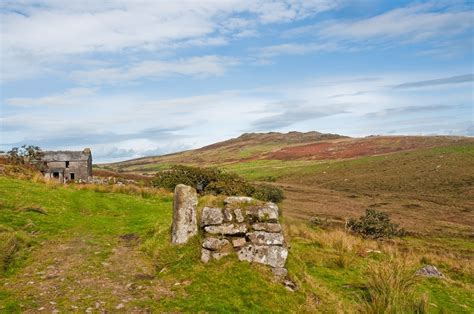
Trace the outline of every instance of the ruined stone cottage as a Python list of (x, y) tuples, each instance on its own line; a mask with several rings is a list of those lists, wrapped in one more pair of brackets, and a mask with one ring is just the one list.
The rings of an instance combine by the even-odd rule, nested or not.
[(39, 157), (39, 161), (42, 165), (42, 172), (46, 179), (52, 179), (60, 182), (75, 181), (80, 181), (87, 182), (92, 176), (92, 156), (90, 148), (86, 148), (81, 151), (43, 151)]

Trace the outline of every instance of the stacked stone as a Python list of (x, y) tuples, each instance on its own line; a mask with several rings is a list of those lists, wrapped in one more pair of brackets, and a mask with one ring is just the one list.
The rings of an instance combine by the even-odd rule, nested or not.
[(205, 238), (202, 244), (201, 260), (206, 263), (213, 259), (219, 259), (236, 251), (238, 259), (268, 265), (274, 268), (275, 276), (286, 276), (285, 263), (288, 255), (288, 251), (279, 220), (279, 214), (277, 205), (271, 202), (263, 203), (248, 197), (238, 197), (234, 196), (224, 199), (224, 208), (205, 207), (202, 212), (201, 227), (204, 231)]

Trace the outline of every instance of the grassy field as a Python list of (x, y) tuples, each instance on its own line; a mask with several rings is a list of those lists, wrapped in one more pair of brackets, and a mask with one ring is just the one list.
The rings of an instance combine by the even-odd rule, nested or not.
[[(169, 192), (138, 186), (57, 185), (44, 183), (36, 177), (11, 168), (0, 176), (0, 312), (32, 312), (60, 310), (64, 312), (147, 312), (309, 312), (345, 312), (380, 313), (386, 310), (395, 313), (474, 313), (474, 273), (474, 145), (470, 139), (431, 138), (418, 148), (412, 148), (413, 140), (398, 139), (396, 147), (410, 148), (396, 152), (341, 159), (320, 159), (302, 158), (270, 159), (293, 150), (306, 155), (293, 140), (276, 144), (272, 133), (265, 143), (257, 145), (253, 136), (243, 137), (247, 147), (238, 139), (210, 146), (201, 152), (191, 152), (152, 159), (136, 160), (119, 165), (120, 177), (147, 182), (151, 179), (135, 174), (135, 170), (151, 172), (163, 169), (181, 159), (206, 165), (219, 165), (252, 181), (263, 181), (283, 187), (286, 198), (280, 205), (285, 236), (291, 247), (287, 264), (289, 275), (299, 288), (292, 293), (273, 279), (267, 267), (240, 262), (233, 255), (206, 265), (200, 263), (199, 236), (185, 246), (169, 245), (172, 206), (172, 196)], [(344, 224), (348, 218), (360, 216), (366, 208), (374, 208), (390, 214), (392, 219), (408, 231), (408, 237), (381, 241), (366, 240), (344, 232)], [(427, 264), (434, 265), (447, 276), (443, 279), (414, 276), (415, 271)], [(350, 139), (332, 140), (353, 147), (374, 150), (372, 138), (359, 146)], [(385, 152), (390, 146), (389, 139), (377, 139)], [(113, 172), (101, 170), (97, 174), (112, 176)], [(308, 145), (312, 151), (321, 144)], [(194, 154), (193, 159), (186, 159), (186, 154)]]
[[(425, 263), (433, 263), (446, 275), (448, 279), (427, 279), (419, 277), (411, 284), (408, 279), (404, 298), (412, 303), (401, 309), (425, 308), (434, 313), (446, 311), (471, 313), (474, 309), (474, 303), (471, 297), (474, 290), (472, 259), (474, 250), (471, 240), (460, 237), (431, 239), (413, 236), (401, 240), (380, 242), (365, 240), (348, 234), (338, 229), (321, 229), (311, 225), (305, 220), (287, 216), (283, 206), (283, 222), (286, 235), (291, 245), (288, 267), (290, 275), (300, 288), (295, 292), (289, 292), (280, 284), (273, 281), (270, 271), (265, 267), (239, 262), (233, 256), (205, 265), (199, 261), (199, 236), (185, 246), (170, 246), (169, 241), (169, 228), (171, 221), (171, 196), (165, 192), (143, 193), (100, 187), (81, 188), (77, 186), (66, 187), (9, 178), (0, 177), (0, 236), (10, 241), (2, 241), (2, 252), (9, 252), (8, 256), (2, 256), (2, 273), (0, 281), (0, 312), (75, 311), (141, 311), (278, 312), (370, 312), (371, 306), (380, 296), (370, 282), (378, 279), (370, 274), (398, 271), (411, 274)], [(404, 306), (397, 295), (396, 284), (382, 278), (380, 283), (389, 287), (397, 306)], [(372, 295), (371, 303), (364, 303)]]

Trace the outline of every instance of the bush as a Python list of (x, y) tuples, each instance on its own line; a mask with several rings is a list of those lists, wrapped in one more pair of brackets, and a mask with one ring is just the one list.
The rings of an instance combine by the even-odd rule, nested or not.
[(276, 203), (281, 202), (284, 198), (283, 191), (279, 188), (275, 186), (268, 184), (260, 184), (255, 187), (255, 191), (252, 194), (253, 197), (262, 200), (271, 201)]
[(347, 229), (354, 233), (360, 234), (366, 238), (376, 239), (389, 238), (395, 236), (401, 236), (405, 235), (405, 231), (403, 229), (399, 229), (397, 224), (391, 223), (388, 214), (383, 212), (378, 211), (374, 209), (366, 209), (366, 213), (358, 219), (350, 219), (347, 223)]
[(194, 187), (201, 194), (210, 194), (217, 195), (221, 194), (228, 195), (235, 195), (250, 196), (265, 201), (280, 202), (283, 198), (283, 192), (278, 188), (267, 184), (253, 185), (238, 175), (218, 168), (204, 168), (179, 165), (174, 165), (168, 170), (163, 171), (157, 174), (156, 178), (152, 182), (152, 186), (173, 190), (177, 184), (184, 184)]

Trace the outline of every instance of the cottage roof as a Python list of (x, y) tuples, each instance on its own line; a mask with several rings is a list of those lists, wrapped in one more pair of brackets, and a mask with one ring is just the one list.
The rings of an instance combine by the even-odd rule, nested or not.
[(91, 155), (91, 153), (89, 149), (85, 149), (82, 151), (46, 151), (42, 152), (40, 159), (43, 161), (76, 161), (83, 160), (85, 161), (89, 159)]

